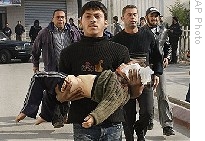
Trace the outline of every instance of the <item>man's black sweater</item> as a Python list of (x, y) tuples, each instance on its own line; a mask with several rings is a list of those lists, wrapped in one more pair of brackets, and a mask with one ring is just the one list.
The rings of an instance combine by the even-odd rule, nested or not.
[[(73, 44), (66, 48), (62, 50), (60, 57), (60, 61), (59, 66), (60, 72), (63, 72), (67, 74), (80, 75), (91, 74), (100, 75), (103, 70), (107, 70), (109, 69), (113, 71), (115, 71), (117, 67), (121, 65), (123, 63), (127, 63), (130, 61), (128, 49), (124, 46), (107, 40), (103, 37), (94, 38), (90, 37), (84, 37), (78, 42)], [(77, 123), (81, 124), (84, 120), (84, 119), (89, 113), (95, 109), (98, 103), (95, 102), (88, 98), (83, 98), (83, 99), (72, 101), (71, 104), (69, 112), (69, 116), (68, 118), (70, 123)], [(114, 122), (118, 123), (124, 121), (123, 112), (121, 108), (117, 110), (106, 120), (102, 123), (109, 123)]]
[(157, 75), (161, 75), (163, 72), (163, 68), (161, 63), (162, 61), (162, 56), (157, 45), (154, 37), (152, 32), (148, 29), (144, 28), (139, 28), (137, 33), (130, 34), (125, 32), (124, 30), (119, 33), (112, 38), (112, 41), (119, 43), (127, 47), (129, 51), (130, 54), (147, 54), (147, 58), (148, 64), (152, 64), (153, 65), (152, 68), (155, 74)]

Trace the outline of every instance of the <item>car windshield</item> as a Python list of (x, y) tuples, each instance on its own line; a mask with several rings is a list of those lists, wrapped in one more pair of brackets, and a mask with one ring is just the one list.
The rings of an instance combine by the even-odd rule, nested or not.
[(3, 32), (0, 32), (0, 41), (10, 40), (9, 39)]

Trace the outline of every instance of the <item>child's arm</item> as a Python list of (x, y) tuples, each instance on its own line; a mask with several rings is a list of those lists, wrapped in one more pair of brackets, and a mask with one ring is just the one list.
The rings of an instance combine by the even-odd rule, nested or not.
[(84, 120), (85, 122), (82, 123), (82, 127), (86, 128), (90, 128), (93, 124), (94, 125), (95, 120), (93, 116), (92, 115), (88, 115)]
[[(99, 103), (97, 107), (84, 119), (86, 121), (82, 123), (83, 128), (88, 128), (92, 126), (92, 125), (96, 125), (101, 123), (106, 119), (113, 113), (121, 106), (124, 106), (129, 99), (130, 98), (135, 98), (139, 96), (142, 92), (144, 85), (142, 85), (138, 70), (136, 69), (130, 69), (127, 76), (121, 71), (120, 71), (122, 68), (118, 68), (116, 73), (109, 71), (109, 70), (102, 72), (97, 81), (92, 99), (93, 100)], [(118, 71), (120, 74), (120, 76), (115, 74), (117, 73), (118, 75)], [(123, 68), (127, 66), (124, 64)], [(129, 95), (128, 93), (128, 88), (130, 93)], [(127, 81), (122, 81), (124, 79)]]
[[(101, 75), (98, 77), (97, 82), (95, 86), (94, 95), (93, 93), (92, 99), (93, 101), (98, 102), (98, 106), (90, 113), (88, 117), (89, 117), (89, 120), (87, 120), (88, 118), (84, 118), (88, 121), (83, 122), (83, 125), (89, 124), (90, 125), (96, 125), (101, 123), (117, 110), (120, 106), (122, 106), (129, 100), (128, 87), (124, 86), (124, 88), (119, 81), (118, 82), (117, 76), (115, 73), (110, 70), (105, 70), (107, 71), (103, 71)], [(92, 116), (94, 120), (90, 120)], [(85, 128), (90, 128), (87, 126), (85, 126)]]

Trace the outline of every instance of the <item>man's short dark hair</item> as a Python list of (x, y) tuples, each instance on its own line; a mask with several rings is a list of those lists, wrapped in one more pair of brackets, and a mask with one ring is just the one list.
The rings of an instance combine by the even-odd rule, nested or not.
[(178, 18), (174, 16), (175, 17), (171, 17), (177, 22), (178, 22)]
[(55, 13), (59, 11), (61, 11), (65, 13), (66, 16), (66, 12), (62, 9), (56, 9), (55, 11), (54, 9), (53, 16), (54, 18)]
[(113, 19), (114, 20), (118, 22), (118, 17), (116, 16), (114, 16)]
[(105, 20), (107, 20), (108, 14), (107, 7), (106, 9), (105, 5), (98, 1), (90, 1), (88, 2), (82, 7), (81, 12), (81, 18), (85, 12), (85, 11), (93, 9), (91, 10), (101, 10), (104, 14)]
[(39, 20), (35, 20), (34, 23), (35, 24), (39, 24)]
[(145, 17), (140, 17), (140, 21), (143, 20), (145, 20)]
[(132, 9), (133, 8), (137, 9), (138, 12), (138, 8), (134, 5), (129, 5), (125, 6), (122, 10), (122, 17), (124, 15), (126, 10), (130, 8)]
[(74, 21), (73, 18), (69, 18), (69, 21)]

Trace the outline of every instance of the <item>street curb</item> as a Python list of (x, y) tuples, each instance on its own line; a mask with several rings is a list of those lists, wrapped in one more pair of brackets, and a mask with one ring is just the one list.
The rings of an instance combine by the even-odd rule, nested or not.
[(185, 127), (190, 130), (190, 109), (187, 109), (179, 105), (171, 103), (173, 114), (174, 119), (174, 123), (181, 125)]
[[(190, 130), (190, 104), (187, 102), (175, 99), (176, 98), (169, 97), (170, 105), (172, 109), (173, 115), (173, 117), (174, 123), (185, 127), (189, 130)], [(158, 112), (158, 109), (157, 98), (155, 95), (154, 101), (154, 105), (157, 112)]]

